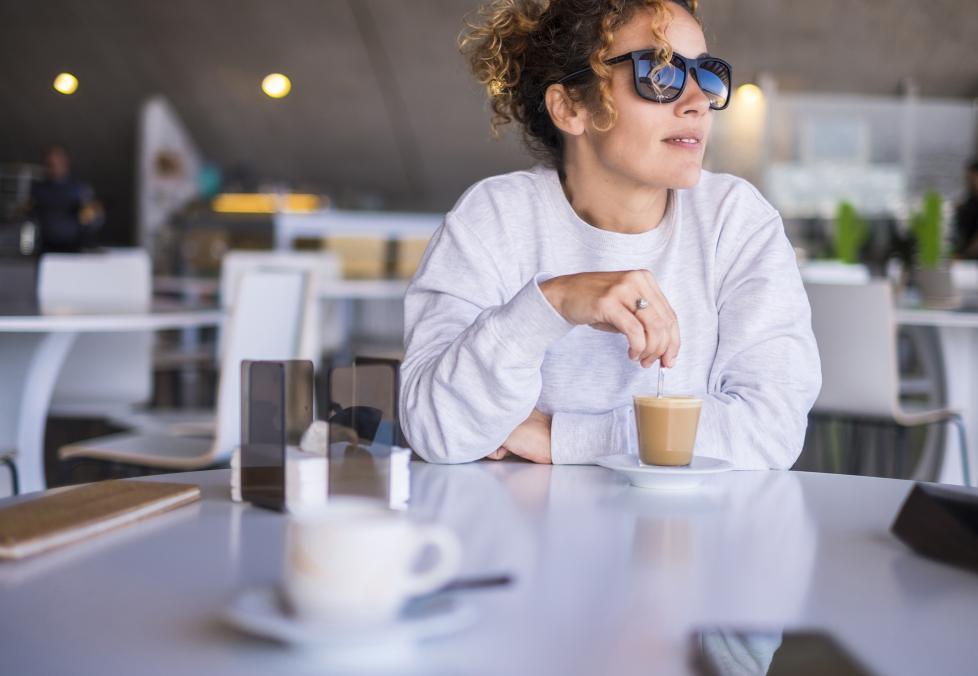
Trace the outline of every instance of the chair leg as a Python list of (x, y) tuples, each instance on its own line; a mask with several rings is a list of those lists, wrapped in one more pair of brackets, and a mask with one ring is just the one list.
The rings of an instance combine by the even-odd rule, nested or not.
[(19, 477), (16, 465), (10, 458), (3, 458), (2, 463), (6, 465), (10, 473), (12, 490), (14, 496), (19, 495)]
[(964, 486), (971, 487), (967, 440), (964, 422), (960, 415), (954, 415), (948, 419), (957, 428), (959, 437), (959, 444), (961, 455), (962, 470), (964, 479)]
[(895, 466), (891, 477), (900, 479), (904, 478), (905, 458), (907, 451), (907, 429), (901, 425), (896, 428), (896, 449)]

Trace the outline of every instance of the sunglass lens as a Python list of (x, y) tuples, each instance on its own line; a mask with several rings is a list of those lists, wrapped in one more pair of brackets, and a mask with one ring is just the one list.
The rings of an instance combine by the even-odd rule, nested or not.
[(652, 54), (648, 54), (641, 57), (638, 61), (638, 79), (640, 92), (644, 98), (655, 101), (667, 102), (676, 98), (682, 89), (685, 78), (685, 71), (681, 66), (673, 63), (667, 64), (655, 70), (657, 64)]
[(731, 75), (729, 67), (722, 62), (710, 60), (699, 64), (696, 70), (696, 78), (699, 86), (709, 99), (711, 107), (716, 109), (723, 108), (729, 99), (729, 95)]

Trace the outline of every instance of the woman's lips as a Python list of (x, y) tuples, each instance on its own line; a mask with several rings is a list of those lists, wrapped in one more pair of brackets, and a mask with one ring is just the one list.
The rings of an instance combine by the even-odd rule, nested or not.
[(669, 139), (665, 139), (663, 142), (671, 146), (687, 150), (698, 150), (702, 148), (702, 143), (700, 140), (693, 138), (673, 138)]

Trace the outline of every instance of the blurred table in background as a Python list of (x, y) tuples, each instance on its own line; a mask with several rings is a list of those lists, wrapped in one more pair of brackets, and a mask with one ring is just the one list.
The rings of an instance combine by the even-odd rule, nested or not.
[[(398, 316), (404, 311), (401, 304), (410, 283), (408, 279), (382, 279), (356, 279), (324, 280), (319, 289), (318, 296), (323, 303), (335, 302), (335, 311), (328, 312), (329, 322), (336, 322), (335, 331), (341, 338), (343, 345), (338, 356), (349, 360), (359, 347), (353, 344), (358, 302), (387, 303), (367, 317), (389, 316), (396, 305)], [(172, 297), (188, 303), (217, 302), (221, 282), (214, 278), (156, 276), (153, 280), (154, 294), (158, 297)], [(200, 348), (194, 331), (186, 331), (181, 341), (182, 350), (187, 354), (195, 354)], [(388, 345), (381, 352), (397, 352), (396, 346)], [(192, 399), (191, 393), (183, 393), (183, 399), (188, 400)], [(377, 346), (370, 344), (368, 351), (377, 352)], [(399, 343), (402, 329), (398, 329), (396, 338)]]
[[(58, 375), (73, 343), (80, 333), (155, 331), (219, 326), (224, 314), (219, 310), (160, 304), (147, 313), (107, 314), (58, 314), (26, 313), (16, 310), (16, 314), (4, 314), (0, 307), (0, 385), (0, 448), (16, 448), (16, 463), (20, 472), (21, 490), (25, 492), (40, 490), (45, 487), (44, 466), (44, 440), (45, 424)], [(106, 370), (112, 370), (113, 364), (104, 364)]]

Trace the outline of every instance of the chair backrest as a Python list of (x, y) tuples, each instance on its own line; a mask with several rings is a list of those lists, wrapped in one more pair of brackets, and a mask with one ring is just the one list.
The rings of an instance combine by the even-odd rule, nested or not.
[[(102, 313), (147, 313), (151, 306), (151, 266), (148, 254), (140, 249), (119, 249), (97, 254), (47, 254), (41, 257), (38, 278), (38, 301), (43, 312)], [(107, 333), (86, 333), (79, 335), (71, 349), (59, 374), (52, 399), (53, 408), (82, 404), (86, 411), (147, 403), (152, 395), (152, 353), (154, 336), (148, 332)]]
[(315, 294), (310, 275), (301, 271), (268, 271), (258, 270), (245, 273), (240, 280), (225, 325), (225, 346), (221, 361), (217, 397), (217, 430), (211, 453), (213, 462), (223, 462), (240, 443), (240, 373), (242, 360), (286, 360), (304, 358), (300, 353), (303, 333), (309, 320), (309, 309)]
[(324, 251), (253, 251), (233, 250), (226, 253), (222, 260), (220, 288), (220, 296), (222, 305), (227, 308), (235, 297), (236, 291), (245, 273), (256, 270), (301, 270), (315, 277), (314, 281), (321, 284), (342, 277), (342, 263), (336, 254)]
[[(333, 280), (340, 279), (342, 275), (342, 263), (335, 254), (327, 252), (251, 251), (229, 251), (222, 260), (221, 283), (221, 304), (228, 308), (244, 275), (249, 272), (259, 270), (302, 271), (308, 274), (313, 291)], [(317, 296), (314, 292), (310, 297), (310, 307), (306, 309), (307, 317), (300, 351), (303, 358), (317, 362), (323, 341), (330, 327), (324, 326), (324, 316)], [(223, 355), (224, 340), (222, 335), (221, 350)]]
[(816, 411), (871, 417), (892, 417), (898, 409), (899, 395), (899, 379), (896, 346), (897, 332), (891, 289), (888, 281), (873, 281), (863, 285), (806, 283), (805, 287), (811, 304), (813, 331), (820, 351), (822, 368), (822, 388), (814, 407)]
[(150, 308), (152, 295), (151, 286), (151, 266), (148, 254), (140, 249), (118, 249), (96, 254), (46, 254), (41, 257), (38, 276), (38, 300), (42, 311), (54, 313), (145, 312)]

